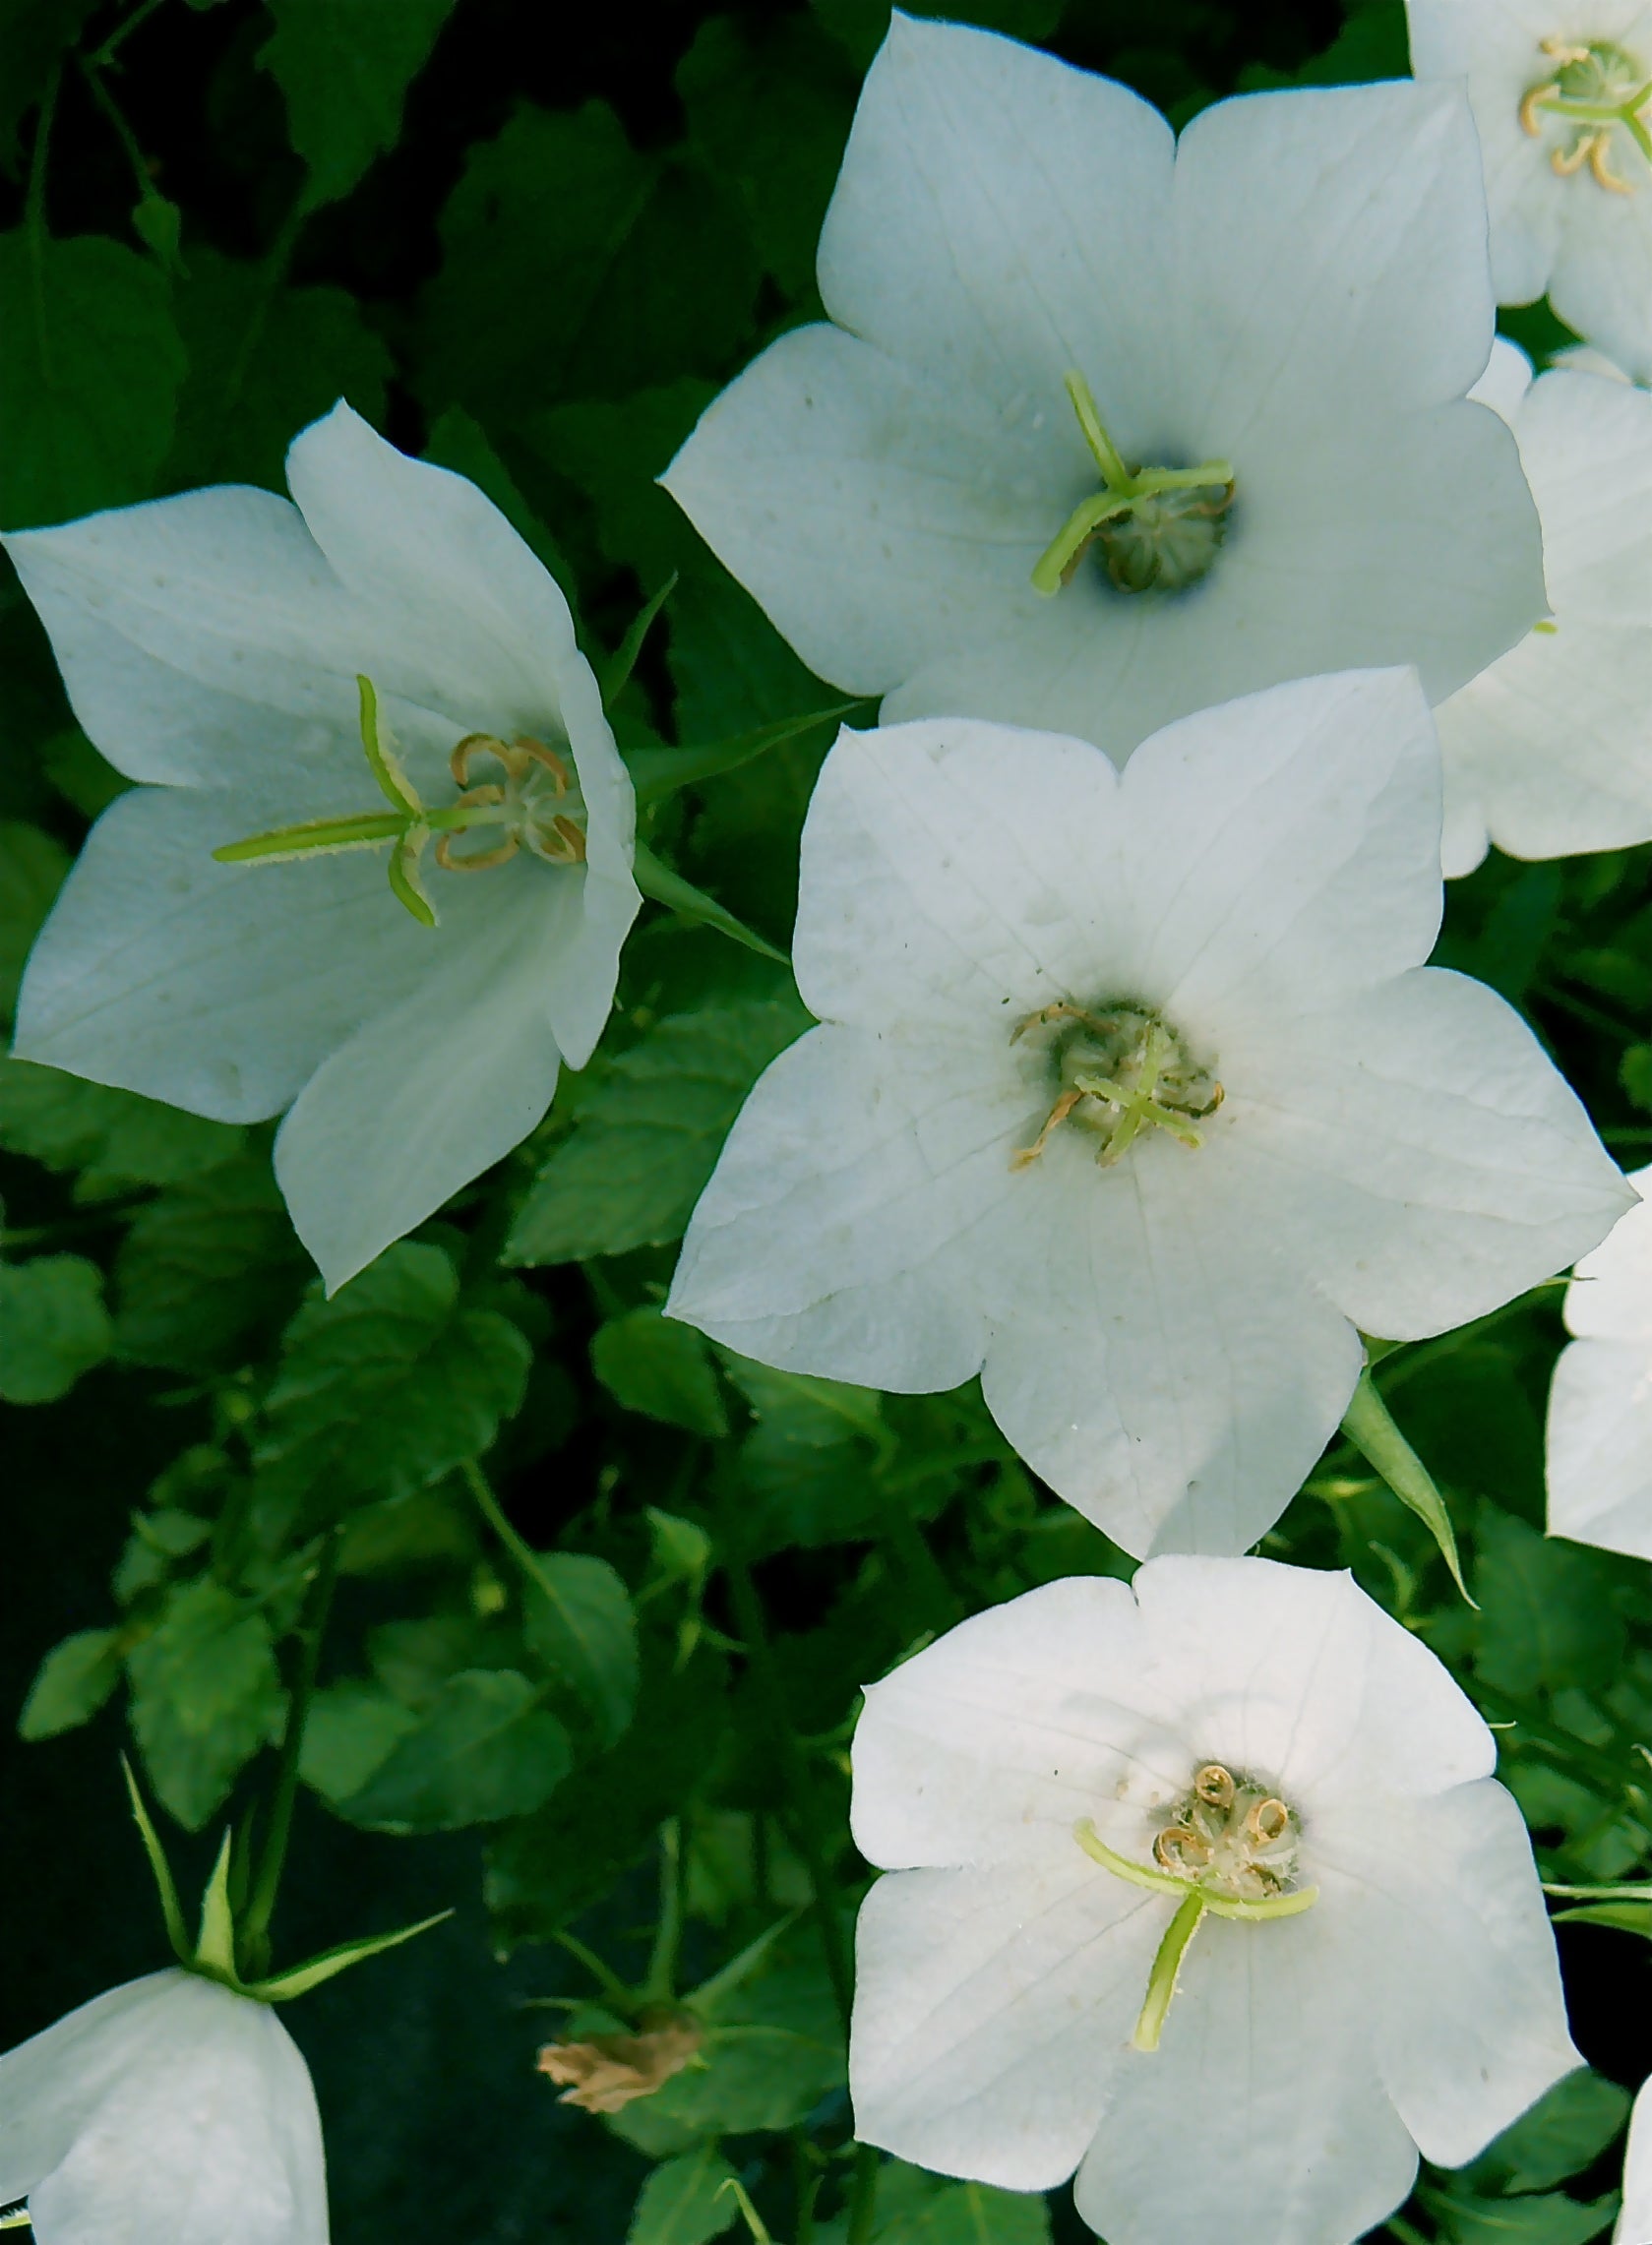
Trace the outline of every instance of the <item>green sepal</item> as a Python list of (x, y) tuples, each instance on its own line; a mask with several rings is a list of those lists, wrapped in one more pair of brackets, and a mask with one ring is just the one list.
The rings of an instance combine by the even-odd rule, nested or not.
[(199, 1935), (192, 1963), (201, 1972), (234, 1987), (239, 1985), (236, 1968), (234, 1919), (230, 1899), (232, 1837), (226, 1829), (211, 1877), (203, 1895)]
[(642, 894), (685, 919), (712, 927), (753, 951), (781, 965), (790, 964), (785, 954), (750, 929), (709, 896), (663, 864), (642, 843), (636, 845), (633, 873)]
[(679, 574), (673, 571), (659, 589), (645, 604), (627, 631), (617, 651), (598, 675), (602, 704), (605, 711), (611, 709), (630, 679), (649, 631), (679, 581)]
[(1601, 1904), (1579, 1907), (1555, 1913), (1552, 1923), (1590, 1923), (1633, 1933), (1652, 1940), (1652, 1906), (1643, 1901), (1638, 1903), (1625, 1902)]
[(641, 808), (662, 800), (683, 787), (738, 769), (774, 748), (868, 705), (852, 700), (785, 719), (705, 747), (632, 750), (625, 758)]
[(1478, 1610), (1463, 1575), (1454, 1533), (1444, 1500), (1425, 1466), (1400, 1431), (1375, 1386), (1369, 1365), (1362, 1370), (1352, 1399), (1341, 1424), (1343, 1432), (1398, 1497), (1430, 1530), (1466, 1604)]
[(145, 1805), (130, 1764), (123, 1753), (121, 1766), (132, 1809), (157, 1889), (168, 1942), (179, 1962), (187, 1966), (194, 1964), (194, 1951), (189, 1941), (179, 1893), (159, 1837)]
[(306, 1993), (358, 1963), (403, 1943), (447, 1920), (455, 1911), (447, 1910), (396, 1931), (342, 1943), (287, 1971), (253, 1981), (235, 1984), (244, 1995), (271, 2004), (287, 2001)]

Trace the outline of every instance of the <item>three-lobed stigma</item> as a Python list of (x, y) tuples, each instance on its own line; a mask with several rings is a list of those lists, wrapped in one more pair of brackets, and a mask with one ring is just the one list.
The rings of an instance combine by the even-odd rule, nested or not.
[(1161, 1129), (1187, 1148), (1195, 1149), (1204, 1141), (1200, 1123), (1216, 1112), (1225, 1094), (1209, 1068), (1194, 1059), (1180, 1034), (1153, 1009), (1132, 1001), (1111, 1001), (1089, 1008), (1062, 1000), (1023, 1018), (1011, 1033), (1011, 1042), (1042, 1053), (1054, 1098), (1034, 1142), (1014, 1152), (1011, 1167), (1023, 1170), (1039, 1160), (1056, 1130), (1068, 1124), (1097, 1136), (1096, 1161), (1103, 1167), (1115, 1166), (1142, 1134)]
[(1638, 57), (1608, 39), (1581, 41), (1550, 36), (1539, 43), (1550, 73), (1527, 89), (1519, 108), (1520, 124), (1531, 137), (1541, 137), (1546, 119), (1565, 126), (1569, 135), (1550, 150), (1553, 171), (1563, 177), (1587, 172), (1601, 189), (1620, 195), (1633, 193), (1636, 182), (1612, 168), (1621, 131), (1646, 163), (1652, 166), (1652, 133), (1646, 112), (1652, 107), (1652, 76)]

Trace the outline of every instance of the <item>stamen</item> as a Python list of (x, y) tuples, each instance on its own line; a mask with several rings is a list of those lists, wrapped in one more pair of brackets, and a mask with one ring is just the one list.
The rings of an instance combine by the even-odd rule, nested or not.
[(1236, 1791), (1236, 1783), (1230, 1772), (1223, 1765), (1207, 1764), (1196, 1773), (1193, 1790), (1199, 1799), (1210, 1805), (1223, 1809), (1231, 1807)]
[(1032, 1146), (1016, 1150), (1011, 1157), (1011, 1169), (1018, 1172), (1039, 1160), (1051, 1135), (1068, 1118), (1085, 1094), (1081, 1088), (1074, 1088), (1063, 1094), (1051, 1109)]
[(517, 836), (512, 832), (500, 844), (490, 849), (456, 857), (453, 846), (456, 836), (444, 834), (438, 842), (435, 853), (437, 864), (446, 871), (459, 873), (478, 873), (490, 870), (509, 862), (518, 854), (520, 844)]
[(1617, 196), (1634, 192), (1634, 183), (1612, 169), (1615, 128), (1621, 126), (1646, 159), (1652, 165), (1652, 132), (1643, 113), (1652, 101), (1652, 85), (1637, 58), (1608, 39), (1584, 44), (1559, 37), (1540, 41), (1541, 51), (1554, 67), (1552, 74), (1527, 90), (1518, 106), (1520, 127), (1532, 138), (1540, 137), (1546, 118), (1575, 129), (1570, 145), (1554, 147), (1549, 155), (1556, 176), (1572, 178), (1586, 167), (1598, 187)]

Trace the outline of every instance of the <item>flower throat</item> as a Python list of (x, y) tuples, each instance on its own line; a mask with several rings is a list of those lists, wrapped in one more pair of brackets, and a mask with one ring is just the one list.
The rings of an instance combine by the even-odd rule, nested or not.
[(1100, 490), (1080, 503), (1036, 564), (1031, 580), (1037, 592), (1051, 597), (1071, 581), (1084, 555), (1094, 545), (1111, 583), (1121, 592), (1177, 591), (1196, 582), (1208, 572), (1226, 534), (1235, 489), (1234, 467), (1225, 459), (1208, 459), (1191, 468), (1129, 466), (1109, 435), (1083, 375), (1071, 369), (1064, 384), (1102, 480)]

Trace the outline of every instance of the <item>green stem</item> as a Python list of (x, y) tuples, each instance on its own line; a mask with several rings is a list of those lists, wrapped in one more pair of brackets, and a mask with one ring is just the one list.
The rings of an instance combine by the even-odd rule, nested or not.
[(856, 2143), (853, 2175), (846, 2233), (846, 2245), (868, 2245), (875, 2224), (877, 2190), (881, 2161), (879, 2153), (870, 2145)]
[(1398, 2241), (1398, 2245), (1429, 2245), (1429, 2241), (1413, 2226), (1397, 2215), (1390, 2217), (1385, 2225), (1389, 2233)]
[(896, 1501), (888, 1505), (882, 1520), (881, 1537), (908, 1586), (919, 1615), (937, 1630), (948, 1627), (960, 1617), (962, 1608), (940, 1566), (920, 1527), (904, 1503)]
[(1195, 1888), (1180, 1905), (1167, 1927), (1151, 1967), (1146, 1995), (1132, 2037), (1132, 2046), (1142, 2053), (1158, 2049), (1164, 2024), (1175, 1990), (1183, 1958), (1206, 1911), (1206, 1898)]
[(637, 2005), (636, 1992), (620, 1979), (597, 1954), (576, 1936), (564, 1930), (558, 1930), (552, 1937), (591, 1974), (615, 2011), (622, 2017), (629, 2019)]
[(517, 1564), (527, 1581), (549, 1598), (553, 1595), (541, 1568), (539, 1556), (509, 1520), (487, 1479), (475, 1460), (466, 1460), (459, 1466), (459, 1472), (485, 1520)]
[(104, 68), (128, 37), (133, 32), (164, 4), (164, 0), (141, 0), (139, 4), (121, 25), (88, 57), (83, 58), (85, 65), (94, 71)]
[(31, 150), (25, 210), (26, 223), (32, 244), (42, 243), (46, 237), (45, 179), (50, 138), (61, 82), (62, 67), (59, 62), (49, 72), (40, 100)]
[(659, 1887), (660, 1895), (659, 1915), (648, 1966), (639, 2000), (644, 2004), (663, 2004), (672, 2001), (683, 1920), (686, 1859), (678, 1819), (669, 1819), (660, 1828), (661, 1857)]
[(256, 1873), (241, 1932), (241, 1948), (246, 1975), (255, 1979), (268, 1972), (270, 1963), (270, 1929), (284, 1865), (299, 1784), (299, 1768), (305, 1729), (317, 1680), (323, 1639), (337, 1584), (342, 1530), (337, 1528), (329, 1536), (296, 1634), (301, 1648), (299, 1669), (290, 1697), (266, 1843)]
[(810, 1879), (825, 1964), (845, 2036), (849, 2033), (853, 1995), (853, 1967), (833, 1901), (826, 1850), (816, 1813), (810, 1776), (800, 1743), (786, 1716), (784, 1685), (773, 1656), (763, 1609), (748, 1569), (741, 1560), (727, 1559), (725, 1566), (737, 1626), (744, 1641), (772, 1735), (781, 1774), (791, 1801), (796, 1842)]
[(1422, 1462), (1398, 1428), (1375, 1385), (1369, 1365), (1362, 1371), (1342, 1424), (1342, 1431), (1381, 1477), (1396, 1496), (1428, 1526), (1465, 1602), (1474, 1607), (1463, 1575), (1453, 1528), (1441, 1494)]
[(142, 150), (127, 120), (105, 86), (96, 69), (84, 56), (80, 61), (81, 72), (94, 102), (101, 111), (123, 149), (141, 198), (153, 195), (154, 185)]

